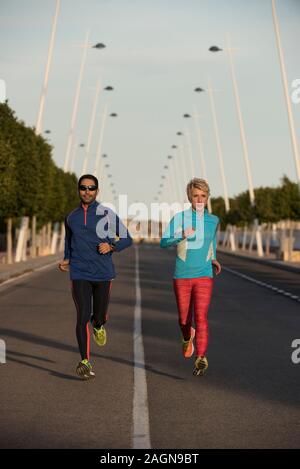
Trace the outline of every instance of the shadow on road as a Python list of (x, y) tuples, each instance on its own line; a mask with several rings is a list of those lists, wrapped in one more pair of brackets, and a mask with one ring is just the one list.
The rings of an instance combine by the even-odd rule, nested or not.
[[(0, 335), (5, 338), (9, 337), (28, 342), (32, 344), (40, 345), (78, 354), (78, 349), (76, 347), (43, 337), (31, 334), (25, 332), (7, 329), (0, 329)], [(95, 353), (93, 357), (99, 358), (132, 367), (144, 368), (149, 372), (171, 378), (177, 380), (185, 380), (182, 377), (164, 372), (150, 366), (145, 366), (140, 363), (134, 363), (133, 361), (124, 359), (124, 358), (102, 355)], [(52, 360), (41, 357), (34, 356), (8, 350), (7, 353), (8, 360), (24, 365), (50, 372), (54, 376), (66, 379), (74, 379), (78, 381), (78, 379), (54, 371), (46, 368), (11, 357), (11, 355), (23, 356), (26, 357), (54, 363)]]
[(82, 381), (78, 376), (78, 378), (74, 376), (68, 375), (54, 371), (50, 369), (29, 363), (22, 360), (17, 359), (13, 358), (8, 355), (8, 361), (10, 361), (33, 368), (48, 372), (52, 375), (59, 378), (67, 380), (78, 381)]

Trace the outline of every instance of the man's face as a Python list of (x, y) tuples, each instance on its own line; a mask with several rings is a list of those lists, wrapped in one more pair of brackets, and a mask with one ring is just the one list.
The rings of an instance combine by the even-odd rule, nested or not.
[(92, 188), (96, 188), (95, 181), (91, 179), (86, 178), (81, 181), (79, 189), (79, 196), (81, 200), (84, 204), (90, 205), (96, 198), (99, 192), (99, 189), (92, 190), (94, 189)]

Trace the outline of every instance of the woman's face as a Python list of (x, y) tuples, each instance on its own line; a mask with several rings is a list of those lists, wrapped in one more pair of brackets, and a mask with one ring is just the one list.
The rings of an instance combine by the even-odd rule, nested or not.
[(197, 204), (205, 204), (202, 206), (198, 206), (198, 210), (207, 205), (208, 198), (208, 194), (207, 192), (200, 189), (194, 188), (193, 188), (191, 192), (191, 198), (192, 208), (195, 210), (197, 210)]

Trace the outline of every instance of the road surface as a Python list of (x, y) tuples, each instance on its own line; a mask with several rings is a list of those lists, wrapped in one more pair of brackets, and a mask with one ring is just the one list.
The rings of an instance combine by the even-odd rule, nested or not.
[[(209, 312), (210, 340), (208, 352), (209, 368), (204, 378), (192, 376), (193, 360), (183, 360), (172, 281), (175, 252), (150, 245), (141, 245), (114, 255), (117, 274), (113, 284), (107, 327), (108, 341), (105, 347), (99, 348), (91, 341), (91, 359), (97, 379), (86, 382), (79, 379), (74, 372), (79, 356), (75, 333), (75, 310), (70, 294), (68, 274), (63, 274), (53, 267), (28, 275), (0, 288), (0, 339), (4, 340), (7, 348), (6, 363), (0, 365), (1, 385), (1, 448), (136, 448), (148, 440), (150, 448), (297, 448), (300, 443), (300, 365), (292, 362), (292, 341), (300, 337), (300, 304), (296, 298), (300, 296), (299, 275), (224, 254), (218, 255), (223, 267), (222, 274), (215, 279), (213, 298)], [(137, 313), (141, 314), (142, 336), (135, 337), (139, 350), (134, 347), (134, 332), (137, 326)]]

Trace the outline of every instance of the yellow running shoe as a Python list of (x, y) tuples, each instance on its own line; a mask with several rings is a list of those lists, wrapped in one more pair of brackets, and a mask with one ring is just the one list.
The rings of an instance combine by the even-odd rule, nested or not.
[(200, 376), (201, 376), (204, 374), (208, 367), (208, 361), (206, 357), (204, 356), (198, 356), (195, 361), (193, 373), (193, 375)]
[(76, 371), (77, 375), (81, 378), (85, 380), (92, 379), (90, 378), (95, 378), (95, 374), (92, 370), (92, 367), (90, 363), (87, 359), (83, 359), (77, 366)]
[(99, 328), (93, 328), (93, 336), (94, 340), (98, 346), (104, 346), (106, 343), (106, 332), (103, 325)]
[(182, 351), (183, 355), (185, 358), (189, 358), (193, 355), (194, 349), (193, 340), (195, 336), (195, 330), (192, 326), (191, 329), (191, 333), (190, 340), (189, 338), (186, 342), (183, 338), (182, 343)]

